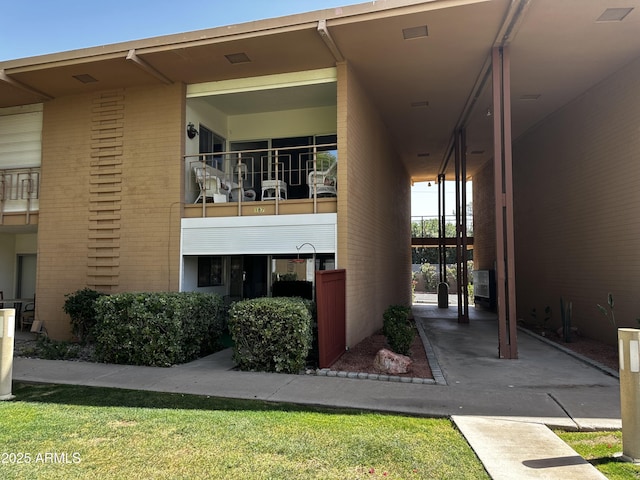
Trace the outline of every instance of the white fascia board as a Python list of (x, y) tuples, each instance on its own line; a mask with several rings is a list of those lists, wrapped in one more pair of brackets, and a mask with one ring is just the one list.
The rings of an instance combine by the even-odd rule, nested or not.
[(219, 95), (291, 87), (336, 82), (337, 80), (337, 69), (333, 67), (321, 69), (246, 78), (243, 78), (187, 85), (187, 98), (192, 98), (204, 96)]
[[(337, 246), (337, 213), (326, 214), (288, 215), (259, 217), (255, 216), (211, 218), (182, 218), (181, 239), (181, 255), (229, 255), (252, 254), (297, 254), (297, 246), (310, 242), (315, 248), (317, 253), (335, 253)], [(306, 247), (300, 253), (311, 253), (313, 249)]]

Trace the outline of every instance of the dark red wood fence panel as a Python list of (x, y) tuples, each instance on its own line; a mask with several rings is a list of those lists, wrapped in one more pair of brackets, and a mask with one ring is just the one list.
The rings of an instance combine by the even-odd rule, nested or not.
[(316, 296), (318, 329), (319, 368), (328, 368), (333, 363), (344, 353), (346, 345), (346, 304), (345, 300), (346, 272), (343, 268), (338, 270), (316, 271)]

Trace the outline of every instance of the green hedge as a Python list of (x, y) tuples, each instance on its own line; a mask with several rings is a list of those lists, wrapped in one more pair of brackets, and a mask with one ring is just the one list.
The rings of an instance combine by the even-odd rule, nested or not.
[(86, 287), (73, 293), (65, 295), (65, 302), (63, 306), (63, 311), (69, 315), (71, 319), (72, 333), (76, 336), (80, 343), (92, 342), (94, 338), (94, 330), (96, 322), (96, 318), (95, 303), (99, 297), (106, 295), (95, 290)]
[(122, 364), (157, 366), (169, 366), (190, 361), (204, 354), (214, 351), (222, 334), (222, 299), (219, 295), (202, 293), (183, 292), (179, 293), (124, 293), (101, 297), (96, 302), (97, 321), (95, 330), (96, 356), (99, 361)]
[(312, 341), (310, 304), (298, 298), (280, 298), (259, 298), (237, 302), (231, 309), (229, 319), (229, 330), (234, 341), (234, 359), (241, 370), (297, 373), (305, 367), (306, 358), (310, 350)]

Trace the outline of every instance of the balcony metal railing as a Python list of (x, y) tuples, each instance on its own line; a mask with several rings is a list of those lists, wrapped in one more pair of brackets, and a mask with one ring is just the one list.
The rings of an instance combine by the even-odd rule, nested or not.
[(0, 169), (0, 223), (4, 214), (9, 213), (25, 213), (28, 215), (33, 211), (38, 209), (40, 177), (40, 167), (34, 167), (32, 168), (22, 168)]
[(184, 156), (186, 177), (188, 181), (186, 191), (187, 203), (202, 204), (202, 215), (206, 217), (206, 208), (213, 203), (226, 204), (233, 203), (237, 205), (237, 215), (242, 215), (243, 205), (253, 201), (257, 205), (264, 201), (275, 205), (275, 214), (279, 214), (279, 207), (282, 201), (306, 199), (313, 203), (313, 213), (318, 213), (318, 197), (337, 196), (337, 156), (336, 143), (309, 146), (205, 153)]

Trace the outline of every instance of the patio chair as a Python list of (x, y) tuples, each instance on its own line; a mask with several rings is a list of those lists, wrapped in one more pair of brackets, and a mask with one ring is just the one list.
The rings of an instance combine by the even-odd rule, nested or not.
[(20, 331), (23, 331), (24, 327), (27, 326), (31, 327), (33, 325), (35, 318), (35, 295), (34, 298), (34, 302), (26, 303), (23, 307), (20, 316)]
[(255, 191), (251, 189), (246, 189), (238, 187), (234, 187), (230, 189), (229, 200), (231, 202), (238, 202), (241, 197), (243, 202), (255, 201), (256, 197)]
[(256, 192), (252, 189), (246, 189), (248, 190), (244, 190), (244, 201), (255, 201), (256, 199)]
[(333, 197), (337, 196), (337, 190), (336, 186), (337, 182), (335, 170), (338, 163), (334, 162), (326, 170), (320, 171), (311, 171), (308, 176), (309, 198), (313, 198), (314, 194), (319, 198), (322, 197)]
[(280, 200), (287, 200), (287, 185), (285, 181), (279, 180), (263, 180), (262, 183), (261, 200), (275, 200), (277, 195)]
[(215, 203), (222, 203), (227, 201), (227, 197), (221, 190), (221, 181), (213, 172), (212, 168), (207, 165), (204, 167), (197, 165), (193, 167), (195, 178), (200, 190), (199, 194), (194, 203), (199, 203), (199, 201), (204, 199), (205, 203), (209, 198)]

